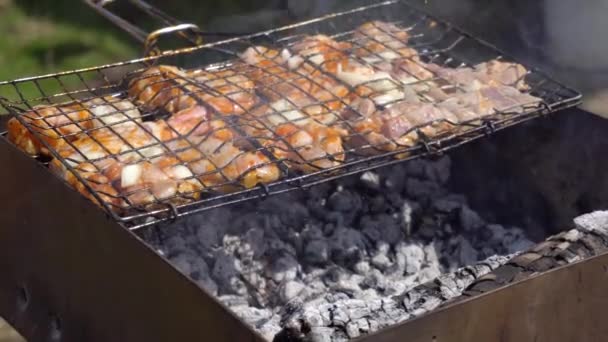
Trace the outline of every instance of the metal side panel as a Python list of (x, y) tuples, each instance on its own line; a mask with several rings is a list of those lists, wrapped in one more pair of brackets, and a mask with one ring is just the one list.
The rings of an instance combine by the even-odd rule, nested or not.
[(0, 313), (31, 342), (46, 341), (262, 341), (259, 337), (215, 300), (172, 267), (131, 233), (105, 216), (103, 211), (51, 175), (49, 171), (20, 152), (4, 139), (0, 137), (0, 177), (3, 181), (0, 191), (0, 200), (4, 209), (0, 212)]
[(471, 299), (467, 301), (459, 302), (421, 317), (385, 330), (361, 340), (379, 342), (405, 341), (410, 342), (469, 342), (473, 341), (494, 342), (591, 342), (608, 341), (608, 326), (605, 321), (608, 310), (608, 253), (559, 268)]

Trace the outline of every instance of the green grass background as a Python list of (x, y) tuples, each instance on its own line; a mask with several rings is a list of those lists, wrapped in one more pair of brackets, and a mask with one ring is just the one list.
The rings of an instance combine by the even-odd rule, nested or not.
[[(141, 52), (138, 44), (131, 40), (123, 32), (116, 29), (108, 22), (79, 0), (51, 0), (47, 1), (27, 0), (0, 0), (0, 80), (6, 80), (108, 63), (138, 56)], [(0, 96), (14, 97), (6, 87)], [(34, 89), (25, 89), (27, 98)]]

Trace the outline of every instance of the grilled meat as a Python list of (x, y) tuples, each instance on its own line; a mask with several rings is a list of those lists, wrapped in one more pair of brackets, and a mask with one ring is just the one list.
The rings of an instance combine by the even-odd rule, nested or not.
[[(235, 145), (233, 134), (222, 120), (210, 120), (201, 122), (199, 118), (205, 116), (206, 108), (192, 107), (176, 114), (167, 120), (131, 124), (118, 130), (100, 129), (58, 150), (62, 159), (95, 189), (103, 189), (106, 194), (102, 201), (120, 208), (126, 206), (145, 206), (167, 200), (172, 203), (182, 203), (186, 198), (197, 199), (202, 191), (228, 191), (235, 188), (235, 183), (247, 188), (279, 179), (279, 172), (276, 166), (270, 164), (269, 159), (258, 151), (244, 151)], [(50, 165), (54, 171), (88, 196), (87, 190), (76, 184), (79, 180), (56, 158)]]
[[(49, 156), (50, 152), (46, 145), (53, 149), (58, 149), (66, 144), (79, 138), (84, 131), (108, 125), (117, 128), (126, 122), (134, 120), (140, 120), (140, 112), (131, 102), (114, 97), (109, 96), (102, 98), (97, 98), (82, 102), (73, 102), (66, 104), (51, 106), (38, 106), (27, 112), (20, 115), (19, 119), (14, 117), (8, 121), (8, 137), (18, 148), (31, 155), (38, 155)], [(28, 128), (23, 125), (20, 120), (24, 121)]]
[(339, 165), (345, 158), (342, 142), (342, 136), (346, 131), (332, 126), (340, 119), (338, 113), (345, 105), (349, 91), (347, 87), (325, 73), (339, 70), (347, 60), (341, 53), (336, 42), (325, 36), (316, 36), (306, 38), (294, 46), (295, 55), (285, 50), (281, 52), (260, 47), (252, 47), (241, 56), (246, 63), (253, 63), (253, 71), (250, 76), (256, 83), (258, 91), (273, 101), (270, 105), (262, 107), (252, 112), (248, 133), (258, 138), (264, 146), (270, 149), (277, 158), (284, 160), (295, 170), (310, 172)]
[(257, 98), (253, 92), (254, 83), (237, 70), (230, 69), (210, 71), (202, 70), (184, 71), (172, 66), (161, 65), (147, 69), (141, 74), (132, 79), (129, 85), (129, 95), (134, 98), (148, 110), (155, 110), (163, 108), (171, 114), (198, 105), (207, 105), (219, 114), (226, 115), (241, 114), (252, 108), (256, 104)]
[[(40, 106), (9, 121), (9, 139), (26, 152), (35, 155), (50, 155), (49, 147), (61, 157), (50, 162), (52, 170), (90, 199), (107, 204), (119, 211), (134, 206), (148, 209), (162, 203), (179, 204), (197, 199), (206, 191), (226, 192), (272, 182), (280, 178), (277, 160), (296, 171), (308, 173), (339, 166), (346, 161), (346, 146), (356, 154), (370, 155), (412, 147), (422, 139), (438, 137), (458, 131), (457, 124), (477, 122), (488, 116), (523, 112), (529, 106), (537, 106), (541, 99), (525, 93), (529, 88), (524, 79), (527, 70), (519, 64), (493, 60), (470, 67), (449, 68), (426, 62), (408, 43), (410, 36), (408, 31), (394, 24), (375, 21), (362, 25), (353, 32), (351, 41), (343, 42), (321, 34), (303, 37), (283, 48), (253, 46), (242, 53), (241, 59), (224, 68), (185, 70), (166, 65), (151, 67), (131, 78), (127, 92), (134, 103), (113, 96), (52, 106)], [(157, 111), (165, 112), (162, 120), (151, 114)], [(145, 112), (145, 123), (135, 104)], [(89, 193), (86, 185), (91, 187), (96, 195)]]

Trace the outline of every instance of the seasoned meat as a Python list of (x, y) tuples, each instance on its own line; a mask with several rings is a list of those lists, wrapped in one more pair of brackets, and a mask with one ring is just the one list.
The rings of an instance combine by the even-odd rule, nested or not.
[(164, 109), (171, 113), (176, 113), (181, 110), (200, 105), (207, 105), (219, 114), (226, 115), (241, 114), (250, 109), (256, 104), (257, 98), (253, 92), (254, 84), (243, 74), (233, 69), (210, 71), (202, 70), (186, 71), (170, 66), (163, 65), (149, 68), (131, 80), (129, 87), (129, 95), (134, 98), (148, 110)]
[(96, 127), (107, 126), (117, 127), (134, 120), (140, 121), (140, 112), (131, 102), (114, 97), (109, 96), (102, 98), (96, 98), (82, 102), (73, 102), (66, 104), (51, 106), (37, 106), (30, 111), (19, 115), (20, 119), (24, 121), (29, 128), (29, 130), (16, 118), (10, 119), (8, 123), (8, 137), (18, 148), (31, 155), (51, 155), (49, 151), (42, 141), (46, 142), (52, 149), (57, 149), (78, 138), (83, 131), (91, 130)]
[(410, 35), (405, 29), (401, 28), (394, 24), (380, 21), (372, 21), (362, 25), (356, 29), (353, 35), (353, 43), (356, 47), (355, 54), (360, 57), (365, 58), (367, 62), (372, 63), (391, 60), (402, 57), (410, 57), (416, 54), (416, 51), (407, 46)]
[[(102, 129), (94, 131), (90, 135), (75, 141), (72, 146), (67, 145), (58, 151), (63, 159), (94, 188), (103, 188), (105, 192), (115, 194), (101, 199), (109, 204), (117, 206), (146, 206), (167, 200), (173, 203), (183, 203), (185, 195), (190, 199), (199, 197), (201, 191), (228, 191), (235, 188), (233, 184), (239, 184), (246, 189), (261, 183), (269, 183), (279, 178), (278, 168), (270, 163), (269, 159), (258, 151), (245, 151), (235, 145), (233, 135), (223, 120), (210, 120), (202, 122), (196, 119), (205, 112), (205, 108), (193, 107), (177, 114), (169, 119), (130, 125), (119, 130)], [(86, 192), (78, 183), (76, 177), (58, 160), (53, 160), (51, 169), (79, 190)]]

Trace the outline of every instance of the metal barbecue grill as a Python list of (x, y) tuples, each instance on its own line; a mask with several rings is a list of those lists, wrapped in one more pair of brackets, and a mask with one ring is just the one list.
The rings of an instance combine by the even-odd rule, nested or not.
[[(267, 71), (238, 61), (240, 53), (252, 47), (291, 47), (309, 34), (325, 34), (360, 49), (353, 31), (362, 24), (379, 19), (406, 29), (409, 35), (408, 47), (416, 49), (421, 67), (430, 63), (449, 68), (471, 67), (487, 60), (516, 61), (491, 45), (400, 0), (387, 1), (332, 14), (264, 32), (230, 37), (224, 32), (202, 32), (196, 25), (183, 23), (142, 0), (128, 1), (166, 27), (150, 32), (119, 17), (109, 9), (114, 1), (86, 1), (145, 45), (145, 57), (124, 62), (0, 83), (0, 103), (27, 132), (41, 142), (36, 156), (29, 156), (9, 140), (8, 131), (0, 139), (0, 162), (5, 185), (0, 188), (0, 195), (7, 203), (0, 215), (0, 268), (3, 272), (0, 284), (0, 315), (31, 341), (265, 341), (260, 332), (244, 321), (224, 302), (176, 266), (153, 241), (162, 240), (170, 229), (162, 230), (162, 223), (222, 206), (301, 189), (362, 172), (426, 156), (434, 156), (500, 130), (579, 104), (582, 95), (528, 65), (524, 92), (540, 99), (530, 104), (523, 103), (466, 121), (437, 121), (411, 127), (412, 143), (391, 140), (392, 149), (370, 143), (353, 147), (345, 142), (344, 151), (315, 158), (302, 158), (299, 148), (289, 143), (268, 124), (268, 116), (278, 117), (290, 124), (295, 122), (284, 111), (305, 112), (311, 105), (341, 126), (350, 127), (352, 122), (335, 114), (334, 103), (357, 114), (357, 109), (318, 83), (319, 77), (348, 88), (349, 94), (357, 91), (320, 65), (311, 65), (312, 73), (278, 81), (290, 84), (297, 80), (313, 85), (333, 96), (284, 110), (274, 109), (259, 116), (249, 114), (276, 101), (268, 89), (257, 84), (251, 89), (238, 79), (240, 74)], [(426, 306), (425, 300), (444, 300), (444, 287), (449, 281), (471, 283), (454, 301), (371, 335), (356, 341), (517, 341), (596, 340), (607, 333), (604, 327), (608, 234), (604, 212), (597, 221), (588, 218), (576, 223), (577, 228), (549, 238), (514, 257), (503, 266), (467, 265), (454, 279), (443, 275), (408, 292), (412, 313)], [(130, 157), (143, 165), (164, 157), (170, 166), (182, 170), (228, 145), (236, 154), (233, 159), (248, 153), (264, 160), (243, 172), (231, 173), (230, 167), (210, 161), (210, 171), (186, 175), (182, 180), (211, 179), (208, 183), (160, 197), (147, 189), (113, 193), (99, 177), (99, 163)], [(144, 128), (157, 122), (169, 122), (174, 113), (165, 106), (178, 106), (182, 101), (192, 103), (209, 114), (186, 133), (168, 124), (171, 139), (164, 140)], [(166, 89), (179, 93), (151, 109), (154, 99), (140, 102), (130, 88), (138, 82), (171, 83)], [(276, 180), (251, 187), (247, 175), (267, 166), (279, 172)], [(201, 142), (229, 134), (210, 154), (186, 138), (202, 128)], [(459, 91), (460, 86), (433, 73), (433, 77), (407, 85), (439, 84), (446, 91)], [(194, 46), (163, 51), (158, 40), (172, 39), (175, 34)], [(273, 341), (308, 341), (296, 333), (311, 329), (301, 321), (301, 331), (282, 330)], [(75, 137), (86, 136), (99, 147), (100, 154), (88, 156)], [(120, 132), (126, 127), (145, 137), (146, 144), (135, 144)], [(251, 109), (232, 97), (245, 93), (256, 98)], [(121, 142), (121, 150), (113, 150), (99, 140), (105, 136)], [(232, 106), (234, 112), (227, 115), (213, 105), (213, 100)], [(156, 69), (155, 74), (147, 71), (162, 65), (178, 65), (182, 70)], [(82, 112), (98, 109), (103, 115), (81, 117)], [(284, 311), (297, 311), (297, 301), (284, 306)], [(350, 131), (343, 137), (346, 142), (358, 137)], [(56, 111), (45, 117), (36, 115), (49, 108)], [(200, 76), (221, 74), (225, 75), (200, 81)], [(217, 82), (232, 90), (222, 93)], [(195, 158), (185, 158), (195, 149)], [(333, 166), (318, 166), (326, 160)]]
[[(408, 46), (417, 50), (422, 61), (452, 68), (469, 67), (488, 59), (510, 59), (489, 45), (400, 1), (389, 1), (326, 16), (269, 31), (161, 53), (153, 47), (156, 37), (147, 39), (147, 51), (157, 51), (159, 55), (108, 65), (0, 83), (2, 105), (34, 135), (39, 138), (52, 155), (76, 178), (97, 203), (117, 221), (134, 230), (169, 220), (225, 205), (308, 187), (345, 176), (423, 156), (438, 154), (473, 140), (522, 122), (579, 104), (581, 96), (577, 92), (562, 85), (534, 68), (524, 77), (530, 94), (541, 99), (539, 103), (523, 105), (523, 110), (508, 110), (462, 122), (433, 122), (411, 128), (418, 137), (412, 146), (393, 141), (398, 147), (389, 151), (373, 145), (346, 147), (343, 153), (325, 156), (321, 158), (296, 160), (277, 157), (276, 149), (286, 149), (289, 155), (300, 156), (300, 150), (276, 136), (255, 136), (245, 132), (252, 127), (266, 126), (260, 119), (235, 115), (224, 116), (206, 103), (201, 94), (205, 92), (240, 107), (230, 96), (246, 90), (229, 78), (240, 72), (235, 62), (239, 53), (259, 44), (276, 47), (290, 46), (305, 34), (322, 33), (361, 49), (353, 35), (353, 29), (370, 20), (381, 20), (405, 27), (410, 36)], [(212, 79), (208, 82), (220, 81), (236, 89), (227, 94), (219, 94), (193, 78), (176, 76), (172, 86), (212, 112), (211, 118), (222, 122), (224, 128), (211, 130), (210, 135), (227, 128), (241, 135), (231, 143), (243, 146), (241, 153), (259, 153), (267, 160), (247, 171), (252, 172), (258, 168), (274, 166), (281, 172), (277, 180), (250, 188), (242, 184), (246, 173), (235, 177), (225, 175), (225, 167), (215, 165), (211, 173), (197, 174), (190, 177), (218, 177), (222, 179), (209, 186), (160, 198), (141, 205), (131, 200), (133, 193), (109, 193), (82, 177), (83, 170), (77, 168), (76, 161), (60, 154), (44, 137), (50, 133), (68, 141), (73, 148), (82, 154), (70, 141), (70, 135), (60, 131), (64, 126), (77, 125), (86, 134), (91, 135), (97, 130), (110, 129), (115, 136), (118, 125), (131, 122), (141, 127), (142, 123), (125, 114), (120, 121), (93, 128), (86, 128), (91, 119), (77, 120), (72, 118), (70, 110), (60, 110), (56, 115), (70, 120), (55, 127), (44, 119), (31, 120), (30, 116), (36, 105), (55, 104), (76, 101), (82, 102), (103, 97), (105, 102), (97, 105), (114, 107), (108, 115), (127, 113), (112, 103), (128, 97), (128, 84), (146, 79), (139, 74), (150, 65), (178, 65), (194, 76), (198, 70), (234, 72), (229, 77)], [(182, 165), (187, 165), (180, 154), (196, 147), (190, 144), (177, 150), (155, 137), (153, 142), (144, 146), (132, 146), (127, 142), (128, 148), (118, 153), (107, 151), (103, 157), (84, 160), (91, 163), (135, 153), (144, 161), (150, 158), (142, 154), (143, 149), (159, 148)], [(331, 103), (340, 102), (348, 107), (341, 98), (333, 95), (328, 101), (316, 101), (302, 108), (296, 105), (288, 110), (306, 111), (307, 106), (321, 106), (325, 115), (330, 114), (345, 127), (352, 123), (332, 114)], [(143, 122), (168, 117), (163, 110), (145, 108), (147, 103), (137, 103)], [(201, 42), (190, 33), (194, 26), (183, 24), (163, 32), (180, 31), (192, 42)], [(303, 79), (327, 92), (331, 91), (307, 75), (298, 75), (296, 79), (282, 79), (278, 81), (289, 83)], [(456, 85), (436, 76), (431, 79), (418, 81), (419, 84), (441, 81), (445, 89), (459, 89)], [(340, 83), (335, 77), (320, 66), (312, 64), (316, 73)], [(449, 129), (430, 135), (426, 129), (439, 124), (449, 125)], [(35, 88), (39, 95), (27, 98), (22, 94), (25, 88)], [(319, 159), (330, 159), (335, 165), (323, 168), (317, 166)], [(276, 108), (270, 115), (278, 115), (285, 121), (292, 121)], [(269, 98), (258, 94), (260, 105), (270, 104)], [(110, 75), (128, 72), (127, 77), (117, 80)], [(255, 72), (266, 72), (251, 64)], [(144, 33), (138, 31), (134, 36), (142, 38)], [(303, 168), (311, 170), (304, 173), (296, 170)], [(175, 20), (165, 17), (167, 24)], [(268, 90), (257, 87), (256, 92)], [(148, 12), (162, 16), (148, 8)], [(344, 139), (353, 139), (352, 133)], [(58, 88), (62, 91), (48, 91)]]

